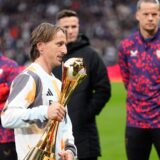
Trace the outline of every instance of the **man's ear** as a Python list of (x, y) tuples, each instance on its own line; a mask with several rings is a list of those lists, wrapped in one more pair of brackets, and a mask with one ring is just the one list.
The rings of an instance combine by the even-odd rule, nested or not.
[(139, 21), (139, 12), (137, 11), (135, 15), (136, 20)]
[(44, 42), (38, 42), (37, 45), (37, 49), (39, 50), (40, 54), (43, 54), (44, 46)]

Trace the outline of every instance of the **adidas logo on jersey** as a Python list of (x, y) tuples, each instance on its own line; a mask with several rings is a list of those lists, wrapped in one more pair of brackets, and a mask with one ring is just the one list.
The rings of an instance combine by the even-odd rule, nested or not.
[(53, 94), (49, 88), (46, 95), (49, 96), (53, 96)]

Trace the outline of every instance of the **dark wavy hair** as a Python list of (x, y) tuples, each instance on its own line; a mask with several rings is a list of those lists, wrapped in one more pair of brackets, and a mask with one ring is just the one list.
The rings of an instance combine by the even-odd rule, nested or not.
[(65, 10), (61, 10), (61, 11), (57, 13), (56, 17), (56, 21), (57, 21), (63, 18), (68, 17), (78, 17), (77, 13), (75, 11), (67, 9), (63, 9)]

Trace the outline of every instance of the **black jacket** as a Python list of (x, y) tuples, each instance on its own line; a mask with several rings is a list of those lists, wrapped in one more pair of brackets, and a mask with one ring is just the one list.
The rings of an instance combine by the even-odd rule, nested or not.
[[(110, 83), (108, 77), (107, 71), (105, 66), (98, 54), (90, 46), (88, 38), (83, 35), (79, 35), (78, 40), (73, 43), (69, 43), (67, 46), (68, 52), (65, 56), (63, 60), (65, 61), (72, 57), (82, 57), (86, 66), (87, 70), (87, 77), (75, 90), (68, 104), (68, 111), (72, 122), (73, 128), (73, 132), (75, 139), (75, 143), (77, 147), (78, 151), (78, 158), (96, 157), (100, 155), (100, 148), (97, 128), (96, 125), (96, 121), (95, 117), (100, 113), (105, 104), (109, 99), (111, 95)], [(54, 75), (61, 80), (61, 66), (53, 70)]]

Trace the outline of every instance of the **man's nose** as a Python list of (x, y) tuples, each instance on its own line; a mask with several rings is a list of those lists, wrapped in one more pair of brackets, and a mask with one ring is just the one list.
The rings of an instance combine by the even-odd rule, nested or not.
[(70, 26), (67, 31), (68, 33), (72, 33), (73, 30)]
[(149, 20), (152, 20), (153, 18), (153, 17), (150, 13), (149, 15)]
[(62, 52), (65, 54), (67, 54), (67, 48), (65, 44), (62, 49)]

